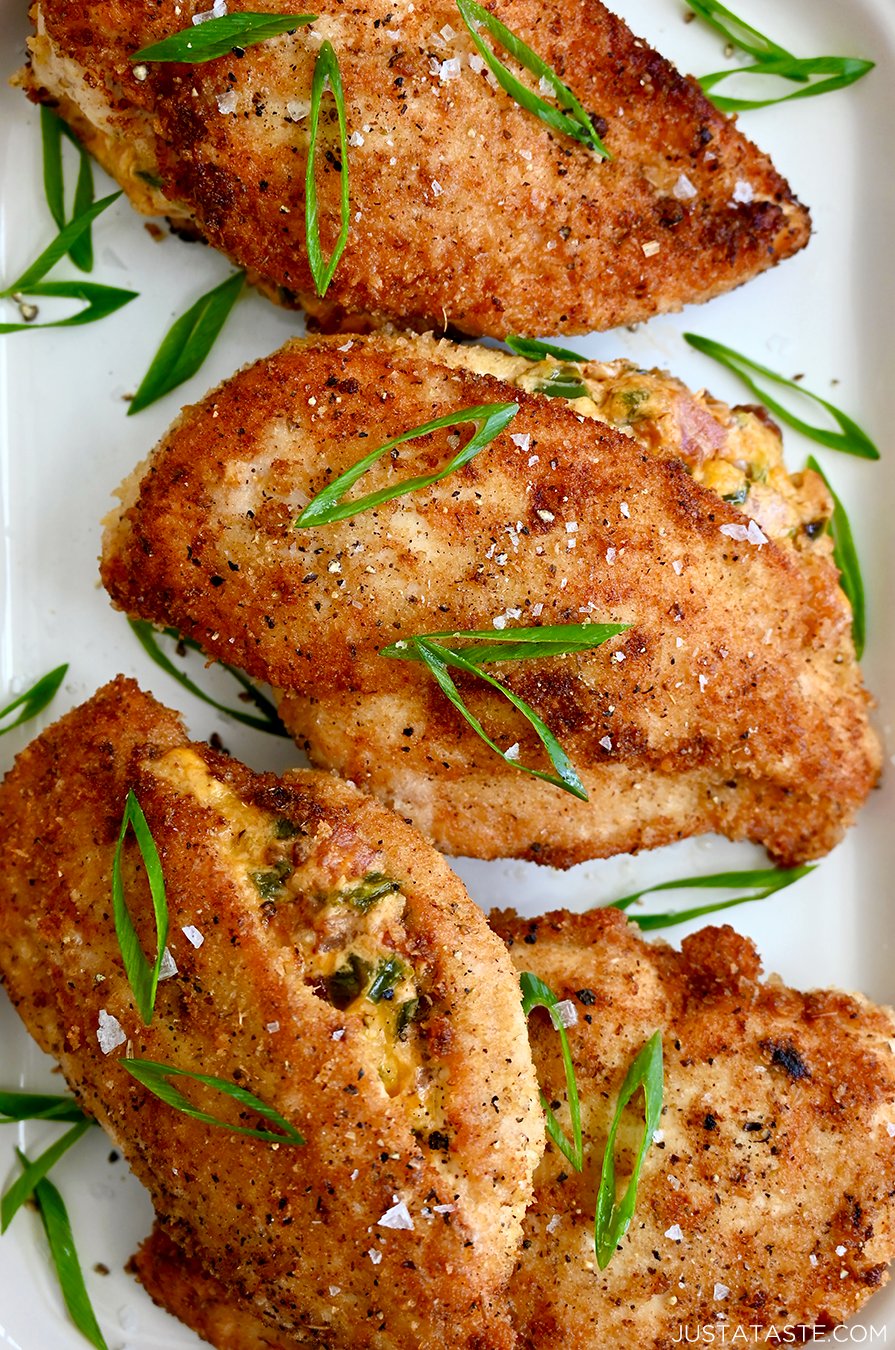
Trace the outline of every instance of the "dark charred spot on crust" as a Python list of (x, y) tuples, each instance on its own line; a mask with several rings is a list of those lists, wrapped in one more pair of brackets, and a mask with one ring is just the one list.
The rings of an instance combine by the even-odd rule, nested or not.
[(189, 194), (201, 211), (204, 224), (212, 231), (221, 231), (236, 211), (240, 185), (237, 177), (210, 163), (199, 163), (190, 174)]
[(445, 1132), (434, 1130), (428, 1134), (428, 1147), (434, 1151), (445, 1152), (450, 1150), (450, 1138)]
[(810, 1070), (792, 1041), (788, 1039), (766, 1040), (760, 1042), (760, 1047), (764, 1053), (770, 1055), (772, 1065), (782, 1069), (788, 1076), (793, 1081), (811, 1077)]
[(661, 197), (656, 204), (657, 223), (664, 228), (673, 228), (686, 218), (687, 212), (682, 203), (671, 197)]
[(782, 208), (766, 200), (739, 204), (737, 209), (726, 214), (716, 213), (705, 223), (707, 247), (723, 256), (729, 264), (736, 263), (741, 254), (753, 254), (763, 252), (773, 245), (783, 222)]

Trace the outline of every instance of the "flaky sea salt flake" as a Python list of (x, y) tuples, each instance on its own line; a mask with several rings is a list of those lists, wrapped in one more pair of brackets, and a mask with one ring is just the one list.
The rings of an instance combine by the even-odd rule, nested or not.
[(414, 1230), (413, 1220), (404, 1201), (398, 1201), (382, 1215), (377, 1222), (379, 1226), (390, 1229), (401, 1230)]
[(104, 1008), (99, 1011), (98, 1028), (96, 1034), (98, 1043), (103, 1054), (107, 1055), (114, 1049), (125, 1042), (126, 1036), (118, 1019), (108, 1013)]

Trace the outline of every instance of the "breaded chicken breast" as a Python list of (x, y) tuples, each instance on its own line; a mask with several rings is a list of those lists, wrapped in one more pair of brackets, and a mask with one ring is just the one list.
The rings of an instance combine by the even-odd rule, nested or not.
[[(585, 1142), (585, 1170), (578, 1174), (551, 1143), (536, 1175), (536, 1199), (526, 1218), (523, 1248), (510, 1290), (520, 1350), (671, 1350), (689, 1327), (691, 1342), (707, 1340), (699, 1328), (726, 1329), (759, 1327), (762, 1344), (772, 1328), (833, 1327), (857, 1312), (883, 1282), (895, 1253), (895, 1016), (861, 997), (831, 990), (799, 994), (773, 977), (762, 983), (756, 948), (729, 928), (707, 928), (685, 939), (679, 953), (663, 943), (645, 943), (617, 911), (601, 910), (584, 915), (554, 914), (526, 921), (509, 912), (492, 917), (519, 971), (532, 970), (574, 1006), (578, 1021), (568, 1029), (582, 1111)], [(641, 1173), (633, 1220), (606, 1270), (599, 1271), (594, 1256), (594, 1214), (603, 1150), (622, 1080), (636, 1054), (657, 1028), (663, 1032), (665, 1088), (660, 1126)], [(565, 1103), (565, 1080), (557, 1034), (543, 1013), (530, 1017), (529, 1030), (540, 1082), (550, 1101)], [(616, 1145), (620, 1195), (643, 1132), (643, 1100), (639, 1093), (626, 1112)], [(566, 1132), (571, 1127), (565, 1105), (558, 1111)]]
[[(516, 977), (501, 945), (444, 861), (402, 821), (348, 784), (314, 771), (262, 776), (185, 737), (180, 719), (121, 678), (45, 732), (20, 757), (0, 788), (0, 969), (12, 1000), (41, 1047), (57, 1058), (81, 1105), (106, 1128), (150, 1192), (164, 1233), (277, 1334), (315, 1334), (332, 1347), (500, 1347), (512, 1344), (504, 1295), (544, 1135)], [(177, 971), (160, 983), (152, 1025), (144, 1026), (126, 976), (112, 918), (111, 879), (116, 840), (128, 788), (136, 792), (161, 856), (170, 920), (168, 947)], [(305, 1145), (273, 1144), (205, 1124), (158, 1100), (121, 1063), (131, 1057), (216, 1077), (247, 1089), (302, 1133)], [(156, 952), (152, 909), (138, 851), (129, 835), (123, 861), (125, 895), (145, 953)], [(265, 1126), (254, 1110), (188, 1078), (173, 1080), (191, 1103), (232, 1125)]]
[[(773, 978), (763, 983), (753, 943), (727, 928), (708, 928), (684, 940), (680, 953), (660, 942), (645, 943), (617, 910), (578, 915), (558, 913), (523, 921), (510, 911), (492, 916), (520, 972), (533, 971), (571, 1004), (569, 1035), (584, 1125), (584, 1171), (578, 1174), (552, 1143), (542, 1160), (510, 1294), (519, 1350), (668, 1350), (682, 1342), (767, 1342), (812, 1339), (856, 1313), (883, 1282), (895, 1251), (895, 1016), (861, 998), (832, 990), (800, 994)], [(664, 1110), (639, 1181), (632, 1223), (606, 1269), (598, 1270), (592, 1230), (603, 1150), (627, 1067), (657, 1028), (664, 1041)], [(221, 1350), (289, 1350), (298, 1342), (270, 1338), (245, 1302), (233, 1301), (156, 1231), (136, 1256), (136, 1271), (151, 1295)], [(534, 1013), (528, 1026), (540, 1081), (567, 1134), (571, 1134), (559, 1037), (544, 1013)], [(642, 1098), (638, 1093), (625, 1114), (617, 1140), (618, 1193), (624, 1190), (643, 1129)]]
[[(422, 330), (452, 326), (466, 333), (501, 337), (510, 332), (583, 332), (627, 324), (725, 292), (806, 245), (810, 217), (772, 165), (701, 92), (596, 0), (566, 0), (546, 6), (536, 0), (501, 0), (494, 13), (558, 73), (588, 111), (612, 158), (551, 129), (508, 97), (487, 68), (453, 0), (417, 5), (373, 0), (329, 5), (311, 26), (201, 65), (133, 63), (136, 50), (190, 26), (204, 4), (157, 0), (36, 0), (28, 66), (19, 78), (33, 98), (53, 103), (140, 210), (166, 215), (224, 251), (277, 300), (303, 305), (327, 329), (395, 323)], [(345, 88), (351, 232), (325, 300), (316, 293), (306, 256), (305, 193), (312, 72), (324, 39), (335, 47)], [(336, 128), (325, 123), (316, 156), (321, 236), (327, 257), (339, 234), (342, 162)], [(269, 0), (246, 0), (229, 8), (282, 11)]]
[[(876, 778), (880, 761), (851, 640), (850, 615), (824, 533), (830, 498), (815, 474), (787, 476), (779, 456), (779, 436), (755, 413), (695, 398), (669, 377), (587, 364), (580, 370), (590, 392), (572, 403), (524, 388), (534, 366), (494, 354), (421, 339), (373, 337), (296, 341), (237, 375), (183, 414), (148, 462), (122, 489), (123, 505), (108, 521), (102, 575), (114, 603), (133, 615), (183, 630), (206, 650), (282, 690), (281, 715), (314, 760), (370, 788), (452, 854), (529, 857), (561, 866), (710, 831), (756, 840), (787, 865), (820, 855), (837, 841)], [(413, 635), (590, 622), (629, 624), (629, 630), (593, 651), (491, 667), (546, 722), (573, 761), (590, 796), (586, 803), (528, 776), (492, 753), (417, 662), (384, 659), (380, 649)], [(518, 403), (515, 419), (482, 453), (438, 483), (337, 523), (295, 528), (307, 500), (371, 450), (426, 422), (483, 404)], [(550, 768), (531, 725), (499, 693), (474, 677), (454, 671), (463, 698), (497, 743), (527, 765)], [(354, 496), (442, 467), (471, 433), (463, 426), (406, 442), (363, 478)], [(620, 429), (586, 414), (606, 414), (635, 378), (649, 381), (641, 416)], [(736, 476), (738, 506), (707, 486), (709, 470)], [(495, 363), (514, 383), (484, 372)]]

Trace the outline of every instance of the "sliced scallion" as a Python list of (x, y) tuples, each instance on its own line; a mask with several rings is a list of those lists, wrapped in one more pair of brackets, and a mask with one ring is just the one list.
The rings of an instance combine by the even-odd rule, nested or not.
[(139, 293), (89, 282), (75, 281), (39, 282), (31, 285), (25, 293), (29, 298), (50, 297), (86, 301), (86, 308), (66, 318), (44, 322), (0, 323), (0, 334), (85, 325), (96, 322), (115, 312), (138, 297)]
[[(437, 643), (462, 656), (475, 667), (494, 662), (540, 659), (589, 651), (629, 629), (630, 625), (582, 623), (511, 628), (500, 630), (462, 630), (434, 632), (418, 635), (420, 640)], [(380, 649), (381, 656), (421, 662), (422, 657), (412, 645), (413, 639), (405, 639)]]
[(345, 889), (338, 894), (338, 900), (365, 914), (388, 895), (400, 891), (401, 887), (399, 882), (379, 872), (372, 872), (354, 885)]
[(61, 1095), (34, 1093), (15, 1090), (0, 1090), (0, 1124), (4, 1124), (29, 1120), (48, 1120), (60, 1122), (80, 1122), (87, 1119), (73, 1098)]
[[(489, 675), (465, 655), (429, 638), (417, 636), (407, 639), (407, 646), (400, 651), (398, 644), (382, 650), (380, 654), (403, 659), (418, 659), (423, 662), (446, 697), (489, 748), (509, 766), (549, 783), (584, 801), (588, 800), (586, 791), (574, 767), (550, 729), (530, 706), (511, 690)], [(449, 672), (449, 667), (463, 670), (478, 677), (496, 690), (521, 712), (532, 727), (546, 751), (554, 770), (554, 774), (522, 764), (510, 753), (501, 749), (487, 734), (479, 721), (466, 706)], [(415, 654), (408, 658), (407, 651)]]
[[(224, 705), (205, 692), (171, 661), (158, 644), (158, 634), (151, 624), (143, 620), (128, 620), (131, 628), (144, 650), (153, 662), (199, 699), (237, 721), (254, 729), (286, 738), (290, 735), (277, 715), (275, 706), (261, 693), (240, 670), (223, 662), (217, 663), (232, 676), (246, 693), (261, 715), (257, 716)], [(164, 628), (161, 633), (190, 650), (201, 653), (202, 649), (197, 642), (180, 634), (176, 629)]]
[(85, 1117), (76, 1123), (58, 1140), (35, 1159), (29, 1162), (23, 1173), (8, 1187), (0, 1202), (0, 1232), (5, 1233), (17, 1211), (60, 1158), (90, 1129), (92, 1122)]
[[(879, 459), (879, 451), (863, 430), (849, 417), (830, 402), (806, 390), (798, 383), (788, 379), (728, 347), (717, 342), (691, 333), (684, 333), (684, 337), (690, 346), (714, 360), (736, 375), (774, 415), (809, 438), (826, 447), (859, 457), (874, 460)], [(781, 386), (821, 406), (841, 428), (838, 433), (805, 422), (781, 404), (760, 385), (755, 376)]]
[[(88, 1295), (74, 1241), (73, 1234), (65, 1205), (58, 1190), (46, 1177), (34, 1186), (34, 1197), (46, 1234), (51, 1255), (66, 1306), (74, 1324), (97, 1350), (108, 1350)], [(17, 1155), (22, 1166), (26, 1168), (30, 1166), (29, 1159), (17, 1149)]]
[[(112, 895), (115, 929), (126, 973), (142, 1020), (147, 1026), (151, 1024), (168, 931), (168, 910), (162, 866), (154, 840), (144, 814), (133, 789), (129, 789), (118, 840), (113, 860), (112, 879)], [(125, 898), (121, 864), (125, 838), (129, 826), (133, 830), (144, 865), (152, 899), (156, 930), (157, 951), (154, 966), (150, 966), (140, 944)]]
[[(48, 207), (58, 228), (64, 229), (69, 219), (65, 206), (64, 168), (62, 139), (67, 138), (79, 153), (79, 167), (71, 218), (74, 219), (90, 208), (94, 200), (94, 186), (91, 159), (81, 143), (60, 116), (46, 105), (42, 104), (40, 108), (43, 161), (43, 183)], [(72, 245), (69, 251), (70, 258), (82, 271), (91, 272), (93, 264), (93, 255), (91, 231), (89, 227)]]
[[(216, 1127), (272, 1143), (302, 1145), (306, 1139), (276, 1109), (266, 1104), (245, 1088), (215, 1076), (198, 1073), (150, 1060), (134, 1059), (122, 1059), (117, 1062), (149, 1091), (169, 1106), (191, 1117)], [(173, 1077), (184, 1077), (211, 1088), (236, 1101), (245, 1112), (254, 1112), (279, 1127), (279, 1132), (231, 1124), (193, 1106), (168, 1080)]]
[(683, 922), (747, 903), (764, 899), (794, 883), (815, 870), (815, 866), (805, 865), (790, 869), (773, 868), (720, 873), (659, 883), (644, 888), (613, 902), (609, 907), (627, 910), (644, 896), (655, 892), (683, 889), (740, 889), (751, 887), (758, 888), (746, 895), (680, 911), (645, 915), (630, 914), (629, 918), (643, 930), (647, 931), (676, 925)]
[(227, 55), (235, 49), (244, 49), (314, 22), (317, 16), (306, 14), (299, 15), (250, 12), (246, 11), (214, 17), (175, 33), (134, 53), (130, 58), (133, 63), (155, 62), (201, 63)]
[(0, 711), (0, 722), (17, 709), (21, 708), (19, 715), (7, 726), (0, 728), (1, 737), (18, 726), (34, 718), (50, 703), (57, 693), (68, 670), (68, 664), (66, 663), (55, 668), (42, 677), (29, 689), (14, 699)]
[(523, 1014), (527, 1018), (535, 1007), (544, 1008), (549, 1014), (554, 1028), (559, 1036), (566, 1081), (566, 1093), (572, 1129), (572, 1142), (568, 1140), (545, 1094), (541, 1090), (540, 1099), (545, 1115), (546, 1128), (550, 1138), (577, 1171), (583, 1171), (583, 1142), (580, 1105), (573, 1060), (566, 1030), (561, 1017), (556, 1011), (559, 1001), (553, 990), (533, 972), (523, 972), (520, 976)]
[(388, 957), (381, 961), (366, 994), (367, 999), (374, 1003), (378, 1003), (384, 998), (391, 998), (394, 988), (405, 977), (405, 969), (403, 964), (397, 957)]
[(35, 294), (33, 288), (70, 249), (75, 242), (89, 230), (94, 220), (118, 200), (122, 194), (119, 190), (96, 202), (67, 224), (50, 244), (14, 282), (0, 292), (0, 297), (11, 297), (14, 293)]
[[(417, 635), (401, 640), (380, 650), (380, 655), (390, 658), (423, 662), (448, 699), (485, 743), (507, 764), (562, 789), (583, 800), (587, 800), (587, 794), (574, 767), (551, 731), (533, 709), (516, 694), (481, 669), (484, 664), (545, 658), (585, 652), (594, 648), (627, 629), (628, 625), (606, 624), (573, 624), (486, 631), (473, 630)], [(479, 722), (466, 706), (447, 668), (453, 667), (476, 675), (494, 688), (525, 716), (541, 741), (556, 772), (552, 774), (524, 765), (490, 739)]]
[[(742, 74), (775, 77), (807, 86), (797, 92), (759, 100), (734, 99), (710, 94), (713, 103), (722, 111), (736, 111), (769, 106), (795, 98), (813, 97), (851, 84), (872, 69), (872, 62), (850, 57), (834, 57), (800, 58), (741, 19), (717, 0), (686, 0), (691, 10), (735, 46), (754, 58), (753, 65), (716, 72), (701, 78), (699, 82), (706, 94), (725, 79)], [(811, 77), (825, 74), (831, 78), (810, 84)]]
[(587, 358), (566, 348), (549, 343), (516, 335), (509, 335), (503, 340), (513, 353), (534, 360), (538, 361), (548, 357), (553, 357), (561, 361), (586, 362)]
[(758, 60), (777, 58), (796, 59), (792, 53), (741, 19), (717, 0), (686, 0), (689, 8), (724, 37), (730, 43)]
[[(870, 71), (874, 65), (873, 61), (857, 58), (832, 56), (802, 59), (774, 59), (757, 62), (735, 69), (712, 72), (700, 78), (699, 83), (714, 105), (722, 112), (736, 112), (772, 106), (789, 101), (817, 96), (850, 86)], [(802, 83), (802, 87), (792, 92), (764, 99), (746, 99), (713, 94), (712, 90), (723, 81), (736, 75), (761, 76), (779, 78)], [(815, 76), (828, 76), (811, 83), (803, 83)]]
[(122, 195), (118, 191), (94, 203), (68, 223), (51, 243), (38, 257), (11, 285), (0, 291), (0, 299), (14, 299), (19, 302), (25, 297), (54, 297), (86, 301), (87, 308), (67, 318), (43, 323), (25, 322), (0, 324), (0, 334), (57, 327), (79, 326), (97, 321), (120, 308), (136, 297), (137, 293), (84, 281), (43, 282), (43, 278), (77, 243), (89, 230), (94, 220)]
[[(413, 428), (372, 451), (340, 475), (312, 499), (296, 520), (296, 527), (306, 528), (350, 518), (396, 498), (438, 482), (468, 463), (506, 428), (516, 415), (519, 405), (515, 403), (501, 403), (469, 407)], [(472, 423), (475, 428), (474, 434), (464, 447), (441, 469), (432, 474), (402, 480), (391, 486), (349, 502), (341, 501), (350, 488), (385, 455), (398, 446), (441, 429)]]
[(203, 295), (172, 324), (162, 341), (128, 408), (128, 416), (138, 413), (189, 379), (200, 369), (221, 331), (243, 288), (245, 273), (239, 271)]
[[(551, 67), (520, 38), (475, 0), (457, 0), (457, 6), (476, 47), (500, 85), (518, 105), (544, 122), (553, 130), (573, 138), (606, 159), (613, 157), (600, 138), (589, 116), (577, 98)], [(527, 70), (552, 88), (558, 107), (550, 103), (519, 80), (496, 56), (479, 34), (482, 27)]]
[[(630, 1066), (621, 1087), (605, 1148), (596, 1205), (594, 1233), (595, 1252), (600, 1270), (607, 1268), (619, 1243), (629, 1227), (635, 1209), (637, 1189), (643, 1165), (661, 1116), (664, 1087), (662, 1044), (661, 1031), (655, 1031)], [(641, 1087), (644, 1094), (644, 1130), (629, 1182), (620, 1201), (616, 1199), (615, 1140), (625, 1107)]]
[(866, 634), (865, 596), (861, 569), (847, 512), (816, 459), (810, 455), (806, 465), (821, 477), (834, 503), (834, 511), (830, 526), (834, 547), (834, 560), (840, 572), (840, 585), (851, 603), (853, 619), (852, 627), (856, 656), (860, 661), (864, 650)]
[[(347, 242), (350, 225), (348, 156), (348, 144), (344, 94), (338, 60), (332, 44), (328, 40), (323, 42), (316, 60), (313, 74), (309, 118), (309, 139), (305, 189), (306, 225), (306, 244), (309, 263), (317, 294), (322, 297), (326, 293)], [(321, 105), (327, 81), (336, 106), (340, 143), (338, 170), (340, 177), (340, 232), (328, 262), (324, 259), (320, 236), (316, 176), (316, 151)]]

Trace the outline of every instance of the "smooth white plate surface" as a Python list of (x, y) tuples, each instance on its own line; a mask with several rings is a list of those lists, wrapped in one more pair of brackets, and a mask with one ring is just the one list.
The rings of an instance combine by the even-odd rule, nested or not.
[[(734, 378), (686, 347), (679, 334), (687, 328), (723, 341), (789, 376), (804, 372), (806, 386), (855, 415), (882, 446), (883, 461), (876, 465), (825, 452), (787, 431), (787, 463), (795, 469), (815, 450), (850, 511), (867, 586), (869, 635), (863, 670), (880, 703), (875, 721), (886, 743), (887, 777), (844, 844), (792, 890), (732, 914), (736, 926), (756, 939), (768, 968), (801, 988), (835, 983), (895, 1003), (890, 895), (895, 868), (891, 724), (895, 718), (895, 636), (890, 618), (895, 600), (895, 449), (888, 442), (895, 322), (895, 274), (891, 252), (895, 199), (890, 147), (895, 99), (895, 7), (890, 0), (741, 1), (743, 16), (801, 55), (848, 53), (875, 58), (878, 69), (850, 90), (743, 115), (742, 128), (766, 150), (813, 212), (815, 234), (807, 251), (726, 298), (638, 328), (574, 341), (574, 347), (596, 357), (631, 356), (643, 365), (658, 365), (733, 402), (750, 398)], [(144, 658), (122, 616), (112, 611), (98, 582), (99, 520), (111, 507), (111, 491), (148, 451), (180, 408), (246, 361), (270, 352), (302, 323), (252, 294), (241, 299), (207, 364), (191, 382), (135, 418), (126, 418), (125, 394), (134, 390), (168, 324), (203, 292), (229, 273), (225, 259), (198, 245), (153, 240), (124, 200), (96, 224), (94, 280), (141, 291), (140, 299), (95, 326), (0, 337), (0, 706), (62, 660), (70, 663), (68, 678), (48, 714), (0, 741), (0, 770), (39, 729), (120, 671), (136, 676), (162, 700), (182, 710), (197, 738), (217, 730), (231, 750), (257, 768), (279, 769), (298, 760), (290, 746), (215, 715)], [(155, 1308), (121, 1267), (152, 1221), (149, 1200), (97, 1130), (53, 1172), (70, 1208), (88, 1286), (111, 1350), (195, 1347), (199, 1340)], [(529, 913), (561, 905), (584, 909), (650, 881), (763, 863), (753, 847), (705, 838), (648, 855), (587, 864), (563, 874), (522, 864), (456, 863), (481, 905), (512, 904)], [(0, 1345), (30, 1350), (76, 1350), (86, 1344), (67, 1321), (35, 1214), (24, 1210), (0, 1244)], [(0, 277), (16, 276), (55, 234), (42, 193), (38, 113), (19, 92), (0, 87)], [(688, 71), (721, 67), (720, 39), (696, 23), (685, 24), (678, 0), (626, 0), (615, 5), (637, 32)], [(61, 1088), (0, 992), (0, 1085)], [(895, 1341), (895, 1287), (873, 1298), (850, 1334), (854, 1343)], [(24, 3), (0, 0), (0, 74), (8, 77), (21, 62), (25, 33)], [(59, 1129), (31, 1124), (0, 1135), (0, 1186), (16, 1169), (11, 1146), (20, 1140), (36, 1153)], [(229, 701), (233, 692), (225, 678), (217, 685)], [(99, 172), (97, 196), (111, 190)], [(107, 1277), (92, 1271), (99, 1261), (111, 1269)], [(53, 275), (75, 275), (65, 263)]]

